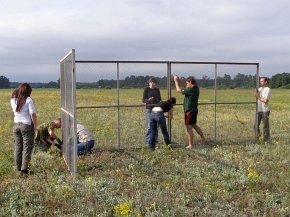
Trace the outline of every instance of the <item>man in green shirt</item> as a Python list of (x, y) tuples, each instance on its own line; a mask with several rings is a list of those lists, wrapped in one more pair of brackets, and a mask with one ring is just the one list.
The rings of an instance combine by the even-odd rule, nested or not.
[[(54, 132), (54, 129), (57, 128), (61, 128), (61, 118), (57, 118), (59, 119), (56, 119), (52, 122), (46, 122), (39, 125), (35, 133), (35, 142), (39, 147), (41, 151), (46, 152), (48, 151), (51, 145), (55, 145), (58, 149), (62, 149), (61, 144), (62, 146), (62, 142), (57, 136)], [(57, 142), (53, 141), (56, 140)]]
[(186, 146), (186, 149), (190, 149), (193, 148), (193, 137), (194, 137), (192, 128), (196, 129), (195, 130), (200, 136), (202, 140), (202, 144), (205, 145), (207, 140), (206, 139), (200, 127), (196, 124), (197, 122), (198, 109), (199, 89), (195, 80), (194, 77), (191, 76), (186, 79), (186, 82), (182, 81), (177, 75), (174, 75), (174, 80), (177, 92), (182, 93), (184, 96), (184, 102), (183, 104), (185, 116), (185, 124), (187, 129), (188, 139), (188, 146)]

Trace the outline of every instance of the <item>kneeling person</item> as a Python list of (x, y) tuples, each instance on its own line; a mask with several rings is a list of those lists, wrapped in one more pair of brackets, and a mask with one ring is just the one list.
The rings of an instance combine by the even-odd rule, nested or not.
[[(57, 118), (59, 119), (56, 119), (52, 122), (46, 122), (39, 125), (35, 133), (35, 142), (39, 147), (41, 151), (46, 152), (48, 151), (51, 146), (51, 145), (55, 145), (58, 149), (62, 149), (61, 144), (62, 146), (62, 141), (58, 138), (54, 132), (54, 129), (57, 128), (61, 128), (61, 118)], [(53, 141), (56, 140), (57, 142)]]
[(91, 153), (91, 149), (94, 147), (95, 141), (94, 137), (92, 135), (89, 131), (84, 125), (78, 124), (77, 125), (77, 142), (78, 140), (77, 149), (78, 155), (82, 155), (88, 153), (86, 152)]

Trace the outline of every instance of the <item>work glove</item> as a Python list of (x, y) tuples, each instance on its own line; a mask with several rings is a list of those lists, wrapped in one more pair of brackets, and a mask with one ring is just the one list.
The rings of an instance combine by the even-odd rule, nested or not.
[(55, 145), (58, 149), (62, 150), (62, 146), (59, 144), (55, 144)]
[(58, 145), (62, 146), (61, 145), (63, 144), (61, 140), (58, 138), (57, 141)]

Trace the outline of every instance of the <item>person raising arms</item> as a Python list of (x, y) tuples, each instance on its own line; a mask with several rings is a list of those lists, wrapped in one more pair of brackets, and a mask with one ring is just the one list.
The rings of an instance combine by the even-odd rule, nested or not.
[(197, 124), (198, 106), (199, 92), (199, 88), (193, 76), (188, 77), (185, 82), (180, 79), (176, 74), (174, 78), (176, 89), (178, 93), (182, 93), (184, 96), (184, 103), (183, 103), (185, 118), (185, 123), (187, 131), (188, 140), (188, 144), (185, 149), (189, 149), (193, 148), (193, 140), (194, 136), (192, 128), (199, 134), (202, 140), (202, 144), (205, 145), (207, 141), (201, 129)]

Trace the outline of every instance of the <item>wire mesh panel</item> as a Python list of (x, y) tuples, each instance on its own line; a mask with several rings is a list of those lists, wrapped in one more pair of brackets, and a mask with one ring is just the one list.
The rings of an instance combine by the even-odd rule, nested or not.
[[(256, 102), (253, 94), (256, 84), (258, 69), (258, 64), (254, 63), (172, 63), (171, 70), (172, 75), (177, 75), (185, 81), (187, 77), (191, 76), (195, 77), (200, 88), (199, 105), (198, 121), (197, 125), (201, 127), (208, 140), (216, 142), (230, 142), (245, 141), (240, 137), (255, 139), (254, 134), (253, 122), (255, 118)], [(199, 136), (196, 132), (195, 140), (199, 141)], [(174, 86), (172, 89), (172, 95), (176, 94)], [(175, 124), (172, 127), (172, 132), (176, 131)], [(244, 92), (248, 93), (246, 97), (240, 97), (241, 95), (245, 96)], [(238, 130), (240, 132), (239, 136), (232, 136), (237, 134)], [(178, 98), (178, 102), (182, 102), (182, 98)], [(231, 90), (235, 89), (234, 94)]]
[[(76, 61), (76, 66), (78, 70), (77, 79), (77, 86), (80, 85), (77, 95), (77, 108), (86, 108), (105, 109), (105, 112), (97, 111), (100, 116), (96, 117), (94, 126), (101, 125), (97, 140), (101, 144), (106, 144), (107, 147), (120, 147), (121, 143), (123, 148), (134, 147), (140, 147), (140, 145), (145, 143), (145, 105), (142, 101), (142, 96), (144, 88), (148, 85), (148, 81), (151, 76), (158, 77), (158, 84), (162, 85), (161, 94), (162, 100), (167, 100), (171, 95), (177, 99), (177, 104), (175, 107), (174, 121), (168, 123), (168, 130), (173, 139), (177, 144), (186, 142), (186, 134), (184, 124), (184, 114), (182, 106), (184, 96), (176, 92), (173, 80), (173, 75), (177, 75), (184, 80), (190, 76), (194, 76), (197, 80), (200, 90), (198, 123), (204, 130), (208, 139), (215, 142), (224, 140), (232, 141), (232, 135), (229, 139), (223, 132), (224, 128), (218, 126), (226, 126), (227, 120), (238, 121), (232, 125), (238, 126), (241, 118), (237, 111), (242, 111), (244, 107), (255, 111), (255, 101), (253, 97), (252, 90), (248, 89), (249, 93), (249, 97), (243, 98), (238, 97), (239, 88), (247, 86), (253, 88), (256, 86), (256, 78), (258, 71), (258, 64), (254, 63), (179, 62), (121, 61)], [(94, 98), (90, 98), (89, 94), (84, 94), (84, 90), (81, 84), (85, 83), (96, 82), (94, 88), (88, 91), (94, 91)], [(242, 120), (246, 123), (247, 131), (253, 132), (252, 122), (255, 116), (247, 115), (247, 120)], [(227, 112), (232, 115), (229, 119), (221, 118), (223, 113), (227, 113), (226, 109), (231, 107), (234, 111)], [(235, 95), (229, 95), (227, 90), (237, 88)], [(232, 106), (217, 106), (220, 104), (229, 104)], [(160, 133), (159, 141), (162, 143), (163, 139)], [(226, 128), (235, 132), (236, 128)], [(86, 117), (80, 120), (85, 122)], [(145, 81), (140, 78), (147, 78)], [(243, 106), (238, 104), (247, 104)], [(89, 113), (85, 113), (84, 117)]]
[(76, 137), (76, 109), (75, 102), (76, 104), (75, 89), (75, 83), (76, 85), (75, 78), (75, 50), (71, 50), (60, 62), (60, 77), (61, 99), (61, 107), (62, 129), (63, 151), (63, 156), (70, 172), (74, 176), (76, 175), (77, 171)]
[[(231, 63), (209, 62), (181, 62), (147, 61), (98, 61), (74, 60), (74, 49), (61, 62), (61, 75), (62, 107), (64, 151), (64, 156), (70, 171), (74, 174), (77, 172), (76, 165), (77, 156), (76, 149), (76, 122), (86, 125), (95, 138), (97, 148), (103, 147), (107, 149), (134, 148), (145, 147), (145, 137), (146, 133), (145, 120), (145, 105), (142, 101), (144, 88), (148, 86), (149, 77), (156, 77), (160, 87), (161, 97), (164, 102), (171, 96), (177, 99), (173, 121), (166, 121), (171, 139), (175, 146), (184, 146), (187, 142), (186, 128), (184, 121), (183, 101), (184, 97), (181, 93), (177, 93), (172, 76), (177, 75), (183, 80), (190, 76), (194, 76), (200, 89), (198, 123), (203, 130), (208, 140), (221, 143), (246, 141), (250, 138), (254, 139), (253, 121), (256, 111), (256, 103), (251, 88), (258, 87), (258, 63)], [(163, 137), (159, 131), (159, 142), (163, 145)], [(240, 94), (245, 95), (245, 90), (248, 96), (241, 99)], [(76, 119), (76, 109), (78, 109), (78, 119)], [(195, 137), (195, 142), (199, 144), (199, 139)], [(235, 89), (234, 95), (230, 90)], [(246, 85), (248, 89), (243, 89)]]

